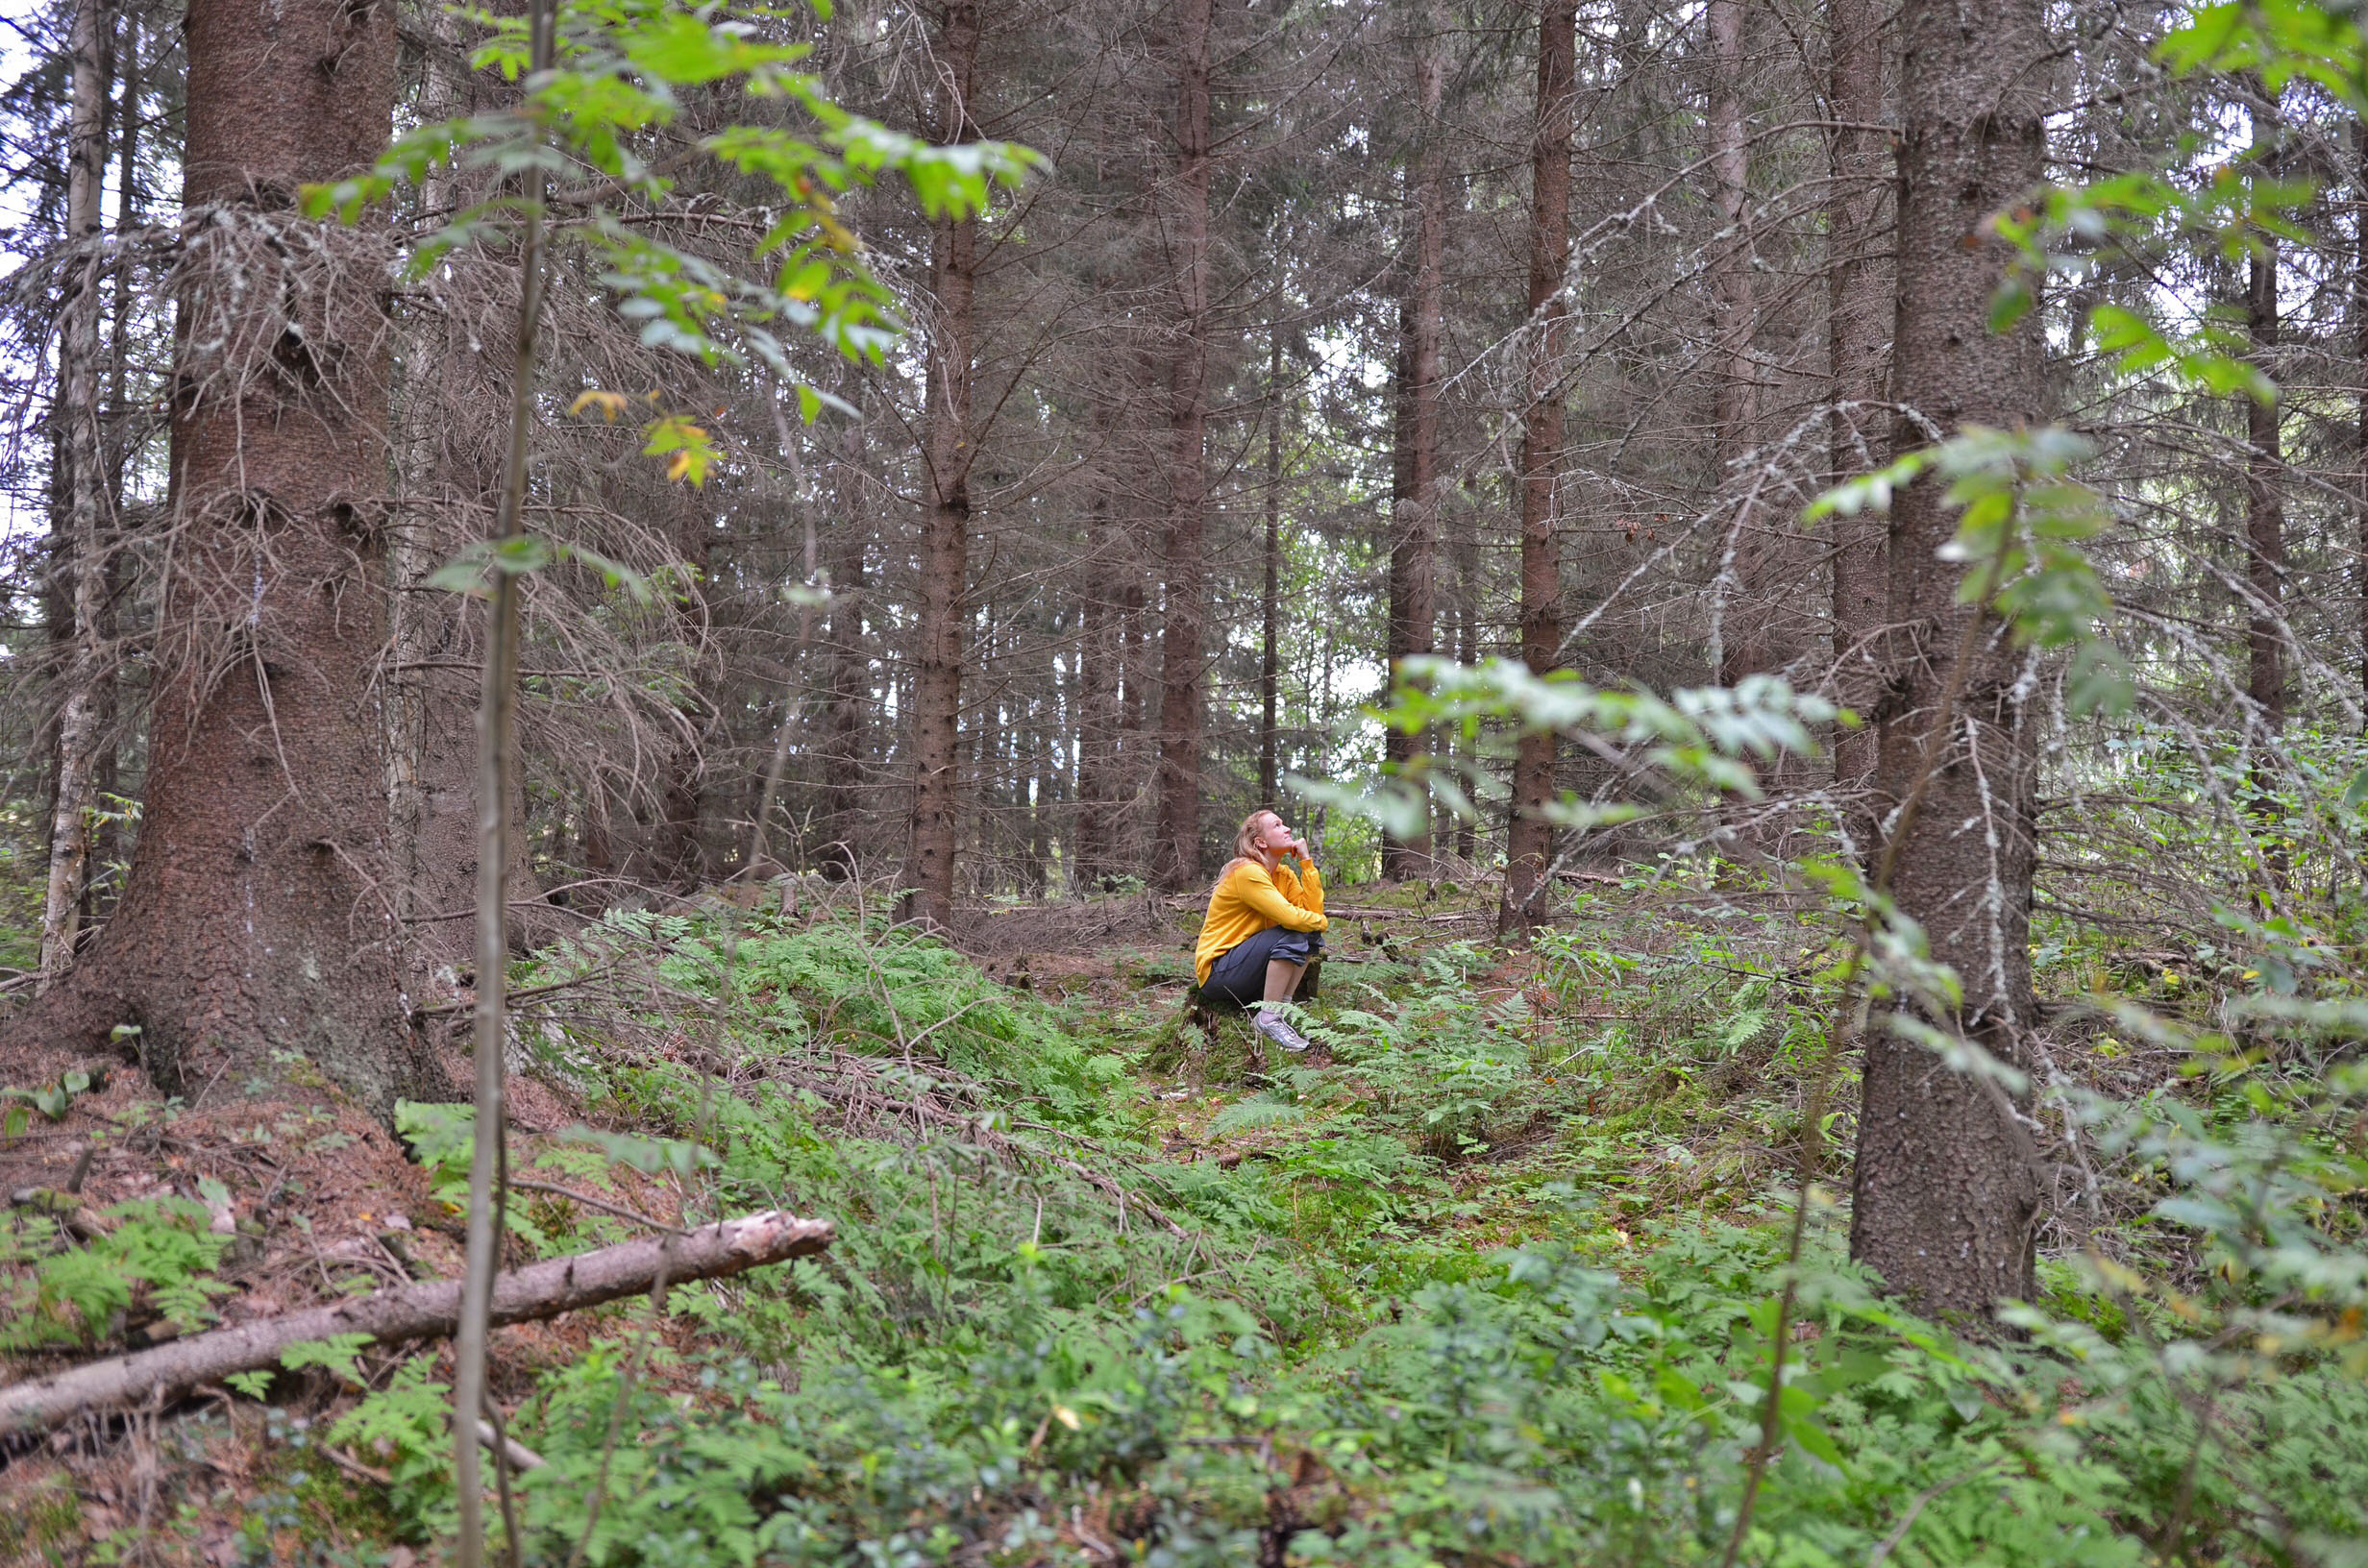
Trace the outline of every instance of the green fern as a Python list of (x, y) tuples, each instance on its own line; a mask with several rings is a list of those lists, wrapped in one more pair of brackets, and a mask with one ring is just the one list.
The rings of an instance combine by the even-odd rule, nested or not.
[(1221, 1135), (1301, 1124), (1309, 1119), (1307, 1107), (1254, 1096), (1225, 1107), (1211, 1122), (1211, 1130)]

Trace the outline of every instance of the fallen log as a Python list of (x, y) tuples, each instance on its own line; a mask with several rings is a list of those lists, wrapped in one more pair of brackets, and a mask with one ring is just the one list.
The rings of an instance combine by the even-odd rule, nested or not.
[[(460, 1282), (432, 1281), (319, 1308), (264, 1318), (0, 1387), (0, 1433), (40, 1429), (82, 1411), (164, 1402), (227, 1375), (275, 1366), (292, 1345), (358, 1334), (382, 1345), (450, 1335), (458, 1323)], [(491, 1315), (496, 1325), (533, 1320), (649, 1291), (662, 1275), (669, 1284), (722, 1277), (824, 1250), (834, 1237), (832, 1222), (765, 1212), (676, 1235), (649, 1237), (533, 1264), (497, 1275)]]

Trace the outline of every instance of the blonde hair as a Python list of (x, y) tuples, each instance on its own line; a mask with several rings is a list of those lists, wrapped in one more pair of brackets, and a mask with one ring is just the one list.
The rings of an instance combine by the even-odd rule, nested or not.
[(1262, 819), (1271, 816), (1280, 817), (1271, 808), (1262, 807), (1250, 813), (1238, 827), (1233, 846), (1234, 854), (1221, 870), (1212, 890), (1222, 884), (1235, 869), (1247, 860), (1265, 864), (1265, 858), (1257, 842)]
[(1257, 840), (1260, 834), (1260, 823), (1262, 819), (1280, 816), (1270, 808), (1262, 807), (1249, 814), (1238, 827), (1234, 845), (1235, 860), (1263, 859)]

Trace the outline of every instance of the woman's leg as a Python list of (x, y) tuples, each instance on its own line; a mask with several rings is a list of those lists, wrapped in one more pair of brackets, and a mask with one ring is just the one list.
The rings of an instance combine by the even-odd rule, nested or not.
[(1255, 1011), (1254, 1023), (1259, 1032), (1290, 1052), (1304, 1052), (1308, 1043), (1276, 1011), (1295, 993), (1311, 953), (1312, 940), (1308, 934), (1269, 927), (1220, 956), (1200, 992), (1204, 1000), (1224, 997)]
[(1259, 1032), (1290, 1053), (1298, 1053), (1307, 1050), (1309, 1042), (1283, 1016), (1280, 1009), (1292, 999), (1304, 976), (1314, 940), (1309, 934), (1286, 932), (1274, 935), (1264, 968), (1264, 995), (1254, 1021)]
[(1267, 964), (1264, 990), (1264, 1002), (1276, 1003), (1292, 1000), (1305, 973), (1304, 960), (1295, 962), (1282, 959), (1272, 959)]
[(1208, 980), (1201, 989), (1203, 998), (1213, 1003), (1224, 1002), (1251, 1011), (1263, 1004), (1270, 953), (1282, 934), (1270, 930), (1255, 934), (1218, 957)]

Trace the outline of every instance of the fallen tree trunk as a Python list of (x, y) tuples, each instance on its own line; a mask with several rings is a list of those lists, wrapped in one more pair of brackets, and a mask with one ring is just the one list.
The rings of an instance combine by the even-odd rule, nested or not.
[[(450, 1335), (458, 1323), (460, 1282), (436, 1281), (243, 1324), (0, 1387), (0, 1433), (42, 1428), (68, 1416), (98, 1409), (160, 1403), (230, 1374), (276, 1366), (288, 1347), (358, 1333), (380, 1344)], [(833, 1239), (832, 1222), (766, 1212), (672, 1236), (640, 1239), (504, 1272), (496, 1278), (491, 1320), (498, 1325), (538, 1319), (649, 1291), (661, 1276), (670, 1284), (726, 1276), (821, 1251)]]

